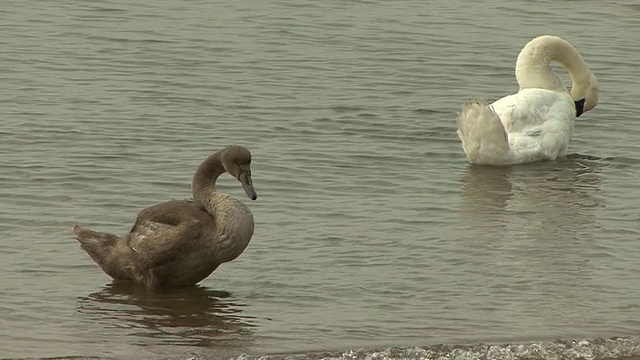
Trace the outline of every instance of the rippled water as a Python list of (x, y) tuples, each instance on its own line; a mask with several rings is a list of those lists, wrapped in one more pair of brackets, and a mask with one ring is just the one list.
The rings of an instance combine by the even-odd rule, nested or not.
[[(640, 7), (627, 1), (346, 1), (179, 1), (4, 1), (0, 7), (0, 264), (0, 357), (99, 356), (123, 358), (254, 358), (267, 354), (299, 354), (294, 358), (382, 359), (487, 356), (491, 358), (589, 358), (638, 355), (639, 256), (640, 144), (637, 29)], [(254, 152), (254, 182), (260, 198), (249, 204), (256, 219), (256, 233), (247, 251), (194, 288), (151, 292), (134, 286), (113, 284), (78, 246), (69, 229), (76, 222), (104, 231), (124, 233), (142, 207), (168, 199), (189, 197), (190, 178), (197, 165), (209, 154), (230, 143), (244, 144)], [(600, 80), (601, 103), (578, 120), (570, 157), (559, 161), (507, 168), (469, 167), (455, 134), (455, 113), (463, 101), (476, 95), (492, 100), (517, 90), (512, 70), (519, 50), (529, 39), (544, 33), (560, 35), (575, 44)], [(220, 188), (249, 202), (236, 182), (226, 176)], [(531, 343), (484, 348), (480, 343)], [(589, 339), (558, 344), (553, 339)], [(597, 340), (617, 336), (628, 340)], [(454, 344), (477, 344), (462, 349)]]

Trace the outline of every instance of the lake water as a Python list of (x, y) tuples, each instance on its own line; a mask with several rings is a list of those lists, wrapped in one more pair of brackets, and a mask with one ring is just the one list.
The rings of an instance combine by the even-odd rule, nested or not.
[[(640, 189), (640, 94), (639, 5), (632, 1), (441, 1), (381, 0), (87, 1), (3, 0), (0, 13), (0, 358), (65, 357), (252, 359), (265, 355), (291, 354), (296, 359), (478, 358), (512, 359), (535, 355), (540, 359), (640, 355)], [(204, 157), (233, 142), (247, 146), (254, 154), (253, 177), (259, 200), (251, 203), (231, 176), (222, 177), (219, 188), (251, 204), (257, 230), (246, 252), (193, 288), (150, 292), (135, 286), (114, 284), (79, 247), (70, 230), (74, 222), (121, 235), (130, 228), (139, 209), (164, 200), (189, 197), (191, 176)], [(600, 106), (578, 119), (568, 159), (506, 168), (469, 167), (456, 135), (455, 114), (464, 101), (478, 95), (490, 101), (517, 91), (513, 70), (517, 53), (528, 40), (542, 33), (560, 35), (574, 44), (600, 80)]]

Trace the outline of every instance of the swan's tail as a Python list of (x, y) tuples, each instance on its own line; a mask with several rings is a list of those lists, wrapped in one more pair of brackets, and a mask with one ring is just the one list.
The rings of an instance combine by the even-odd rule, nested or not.
[(90, 229), (74, 225), (72, 229), (75, 237), (79, 242), (82, 249), (86, 251), (93, 260), (109, 275), (116, 279), (129, 279), (131, 276), (131, 271), (127, 263), (130, 259), (130, 251), (127, 247), (120, 244), (120, 238), (113, 234), (97, 232)]
[(457, 124), (458, 128), (457, 133), (462, 143), (463, 150), (467, 156), (469, 162), (475, 164), (482, 164), (495, 163), (497, 159), (505, 158), (509, 150), (508, 135), (499, 117), (485, 101), (478, 99), (474, 99), (463, 106), (457, 117)]

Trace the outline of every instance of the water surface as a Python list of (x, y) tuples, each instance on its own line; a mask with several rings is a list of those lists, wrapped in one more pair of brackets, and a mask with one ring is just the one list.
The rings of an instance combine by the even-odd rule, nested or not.
[[(428, 357), (415, 346), (539, 342), (547, 358), (560, 354), (553, 339), (588, 339), (570, 346), (620, 357), (637, 351), (640, 245), (638, 241), (640, 146), (637, 28), (640, 8), (623, 1), (374, 1), (163, 1), (9, 1), (0, 6), (0, 199), (0, 357), (99, 356), (126, 358), (227, 358), (294, 353), (305, 359), (326, 352), (337, 358)], [(232, 177), (221, 178), (219, 188), (248, 202), (256, 218), (256, 232), (246, 252), (192, 289), (151, 291), (112, 283), (79, 247), (69, 231), (73, 222), (120, 234), (128, 230), (140, 208), (168, 199), (189, 197), (190, 178), (198, 164), (209, 154), (230, 143), (244, 144), (254, 152), (254, 182), (260, 198), (250, 203)], [(481, 96), (491, 101), (518, 90), (512, 70), (519, 50), (529, 39), (544, 33), (563, 36), (577, 47), (600, 80), (600, 106), (578, 119), (568, 159), (506, 168), (469, 167), (455, 133), (455, 113), (469, 97)], [(626, 343), (600, 339), (614, 336), (631, 337)], [(394, 346), (401, 348), (396, 353), (374, 351)]]

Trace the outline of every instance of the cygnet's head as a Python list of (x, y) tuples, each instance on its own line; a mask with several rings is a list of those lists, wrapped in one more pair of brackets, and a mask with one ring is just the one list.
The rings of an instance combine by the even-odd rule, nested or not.
[(251, 154), (249, 150), (239, 145), (231, 145), (224, 150), (221, 157), (222, 163), (226, 171), (240, 182), (247, 195), (252, 200), (257, 200), (257, 195), (253, 186), (251, 176)]

